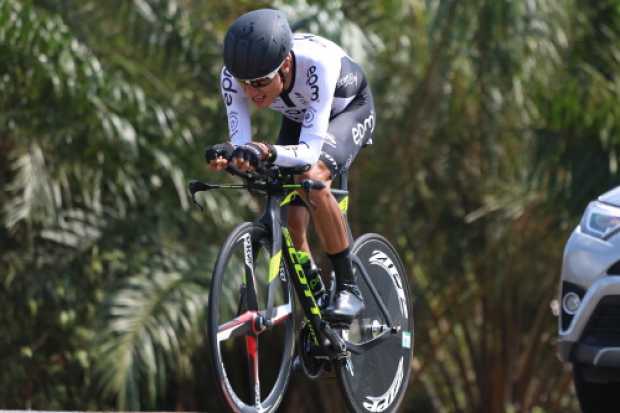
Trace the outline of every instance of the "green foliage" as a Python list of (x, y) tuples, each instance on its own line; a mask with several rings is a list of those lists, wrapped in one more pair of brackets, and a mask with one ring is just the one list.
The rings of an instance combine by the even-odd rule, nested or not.
[[(188, 179), (206, 175), (201, 153), (205, 145), (223, 140), (228, 133), (218, 88), (221, 43), (228, 24), (244, 11), (273, 4), (264, 1), (196, 2), (177, 0), (94, 1), (6, 0), (0, 3), (0, 299), (5, 304), (0, 319), (5, 331), (0, 340), (0, 406), (6, 408), (77, 409), (211, 409), (212, 397), (196, 390), (211, 387), (201, 328), (210, 272), (218, 246), (232, 225), (256, 210), (256, 200), (237, 194), (204, 195), (205, 214), (191, 208), (184, 186)], [(318, 32), (342, 44), (366, 68), (379, 113), (374, 146), (362, 151), (351, 173), (351, 221), (356, 235), (366, 231), (383, 232), (400, 250), (415, 286), (417, 335), (413, 378), (405, 410), (453, 412), (556, 412), (576, 409), (569, 375), (554, 356), (555, 323), (547, 306), (555, 293), (563, 243), (588, 200), (618, 183), (619, 129), (620, 10), (615, 1), (509, 1), (505, 0), (323, 1), (299, 0), (273, 3), (287, 12), (297, 30)], [(326, 409), (340, 407), (334, 388), (304, 382), (311, 390), (290, 389), (285, 409), (305, 412), (307, 391)], [(277, 132), (278, 116), (260, 114), (254, 123), (256, 136), (272, 136)]]
[[(101, 341), (96, 327), (103, 301), (113, 299), (119, 281), (174, 271), (184, 278), (201, 275), (205, 281), (216, 251), (205, 240), (217, 242), (249, 201), (204, 199), (209, 214), (190, 213), (185, 187), (189, 174), (203, 174), (201, 151), (209, 134), (212, 142), (225, 135), (225, 123), (203, 121), (222, 117), (217, 93), (195, 94), (206, 81), (216, 90), (218, 68), (208, 64), (203, 71), (204, 56), (217, 55), (218, 44), (208, 42), (209, 35), (186, 22), (191, 10), (180, 12), (177, 3), (136, 3), (131, 7), (117, 7), (127, 2), (109, 2), (104, 6), (83, 2), (75, 9), (70, 2), (59, 3), (10, 1), (0, 4), (1, 92), (2, 175), (3, 179), (2, 298), (12, 306), (1, 316), (12, 333), (4, 337), (2, 349), (10, 374), (3, 375), (1, 404), (14, 407), (55, 408), (78, 408), (102, 406), (140, 406), (141, 396), (102, 398), (96, 390), (100, 386), (126, 396), (126, 383), (106, 382), (107, 377), (94, 374), (107, 358), (98, 358), (93, 344)], [(190, 260), (184, 267), (167, 268), (159, 256), (178, 262)], [(150, 402), (169, 384), (147, 387)], [(140, 36), (128, 37), (123, 34), (133, 24)], [(180, 379), (189, 374), (167, 365)], [(166, 25), (165, 35), (145, 36), (148, 29), (157, 34)], [(154, 48), (141, 47), (155, 41)], [(172, 67), (161, 67), (164, 60)]]

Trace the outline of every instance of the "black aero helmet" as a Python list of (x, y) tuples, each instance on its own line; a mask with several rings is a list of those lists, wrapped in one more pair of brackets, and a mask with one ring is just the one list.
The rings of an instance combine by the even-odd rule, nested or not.
[(263, 77), (271, 73), (279, 67), (292, 48), (292, 33), (284, 12), (272, 9), (259, 9), (245, 14), (236, 19), (234, 23), (229, 28), (224, 41), (224, 64), (234, 77), (244, 80), (250, 80)]

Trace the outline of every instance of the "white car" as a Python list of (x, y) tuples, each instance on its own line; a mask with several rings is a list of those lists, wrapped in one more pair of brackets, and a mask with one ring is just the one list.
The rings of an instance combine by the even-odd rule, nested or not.
[(559, 323), (558, 351), (562, 360), (573, 364), (574, 383), (583, 413), (619, 412), (618, 399), (620, 395), (620, 187), (616, 187), (589, 204), (580, 223), (574, 230), (565, 246), (558, 303)]

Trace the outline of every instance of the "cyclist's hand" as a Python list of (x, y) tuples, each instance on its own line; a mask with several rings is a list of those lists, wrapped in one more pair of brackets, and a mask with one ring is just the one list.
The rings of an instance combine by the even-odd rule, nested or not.
[(214, 145), (206, 149), (205, 154), (205, 159), (209, 165), (210, 168), (214, 170), (220, 171), (224, 169), (228, 166), (228, 161), (232, 155), (234, 148), (232, 144), (228, 142), (218, 144)]
[(236, 147), (232, 154), (232, 159), (233, 165), (243, 172), (255, 169), (258, 165), (266, 160), (270, 155), (271, 151), (270, 146), (264, 143), (256, 142), (252, 142)]

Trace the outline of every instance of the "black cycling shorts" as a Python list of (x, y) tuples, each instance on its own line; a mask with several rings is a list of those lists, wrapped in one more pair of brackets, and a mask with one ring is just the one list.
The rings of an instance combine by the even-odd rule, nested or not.
[[(330, 118), (327, 135), (324, 140), (319, 160), (324, 162), (331, 172), (333, 179), (349, 169), (353, 161), (361, 148), (371, 143), (372, 136), (375, 126), (376, 114), (375, 114), (373, 98), (369, 87), (365, 87), (348, 105), (343, 111)], [(302, 125), (283, 116), (282, 123), (276, 145), (298, 145)]]

